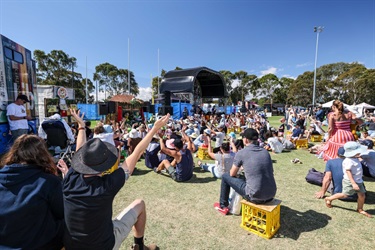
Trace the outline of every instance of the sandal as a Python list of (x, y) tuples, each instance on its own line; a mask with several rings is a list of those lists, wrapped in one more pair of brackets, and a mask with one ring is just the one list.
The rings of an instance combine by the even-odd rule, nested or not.
[(357, 210), (357, 212), (369, 218), (372, 218), (373, 216), (365, 211), (363, 210)]
[(332, 206), (331, 201), (326, 198), (323, 200), (325, 200), (325, 204), (328, 208), (332, 208)]

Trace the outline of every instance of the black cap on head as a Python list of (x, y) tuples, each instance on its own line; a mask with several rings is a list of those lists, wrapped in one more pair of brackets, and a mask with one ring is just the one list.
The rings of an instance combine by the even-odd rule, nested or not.
[(254, 140), (258, 140), (259, 136), (258, 132), (254, 129), (250, 128), (248, 128), (243, 132), (242, 136), (247, 139), (252, 141)]
[(17, 96), (17, 99), (20, 99), (26, 102), (30, 102), (26, 95), (21, 94)]
[(183, 143), (181, 139), (177, 138), (178, 139), (175, 139), (173, 143), (176, 148), (181, 149), (183, 148)]

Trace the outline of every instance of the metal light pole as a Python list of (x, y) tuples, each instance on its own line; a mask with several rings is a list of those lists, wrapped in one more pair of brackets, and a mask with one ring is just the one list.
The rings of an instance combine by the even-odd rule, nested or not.
[(128, 38), (128, 93), (130, 96), (130, 38)]
[(159, 48), (158, 50), (158, 71), (157, 75), (158, 87), (158, 97), (159, 99), (160, 91), (160, 87), (159, 78), (160, 70), (159, 72), (160, 68), (159, 70), (160, 64), (160, 57)]
[(317, 34), (316, 45), (315, 59), (314, 76), (313, 93), (312, 110), (313, 112), (315, 105), (315, 101), (316, 83), (316, 73), (317, 63), (318, 49), (319, 33), (323, 31), (324, 27), (322, 26), (317, 26), (319, 27), (314, 27), (314, 32), (318, 33)]

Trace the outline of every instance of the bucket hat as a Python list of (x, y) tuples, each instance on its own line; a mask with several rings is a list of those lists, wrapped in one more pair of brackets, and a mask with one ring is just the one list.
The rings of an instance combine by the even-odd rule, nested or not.
[(72, 160), (72, 168), (76, 171), (82, 174), (98, 174), (112, 168), (117, 161), (118, 157), (118, 152), (115, 146), (109, 143), (101, 141), (99, 138), (95, 138), (86, 142), (80, 149), (76, 151)]
[(355, 155), (363, 153), (367, 151), (367, 146), (363, 146), (356, 142), (352, 141), (345, 143), (344, 147), (345, 151), (344, 156), (347, 157), (354, 157)]

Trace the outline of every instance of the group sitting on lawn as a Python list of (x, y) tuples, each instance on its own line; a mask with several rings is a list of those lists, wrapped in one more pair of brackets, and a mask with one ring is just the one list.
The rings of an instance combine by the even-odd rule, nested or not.
[[(112, 220), (114, 198), (132, 174), (139, 159), (144, 156), (146, 166), (157, 173), (169, 175), (175, 182), (187, 182), (194, 177), (194, 159), (203, 149), (215, 163), (197, 161), (200, 168), (211, 173), (214, 178), (220, 179), (220, 193), (214, 207), (220, 214), (226, 215), (229, 211), (229, 194), (231, 188), (244, 199), (255, 204), (264, 204), (273, 200), (276, 195), (277, 189), (272, 161), (270, 152), (276, 154), (294, 148), (294, 141), (320, 131), (321, 125), (314, 116), (310, 119), (316, 126), (306, 131), (306, 114), (289, 112), (290, 117), (280, 120), (281, 126), (277, 129), (271, 128), (264, 114), (252, 111), (246, 114), (216, 115), (207, 116), (194, 114), (184, 119), (173, 120), (169, 115), (158, 118), (154, 124), (145, 124), (135, 123), (129, 126), (123, 123), (97, 124), (91, 139), (86, 136), (86, 124), (81, 113), (71, 110), (72, 115), (77, 122), (75, 131), (76, 151), (71, 161), (71, 168), (61, 158), (56, 165), (43, 139), (34, 135), (23, 135), (18, 138), (8, 153), (2, 158), (0, 173), (0, 244), (1, 249), (22, 249), (31, 247), (37, 249), (119, 249), (122, 243), (133, 229), (134, 239), (133, 249), (159, 249), (155, 244), (145, 245), (144, 239), (146, 224), (146, 206), (143, 200), (137, 199)], [(330, 208), (335, 199), (357, 199), (357, 212), (368, 217), (373, 216), (364, 210), (365, 188), (363, 182), (363, 175), (375, 177), (375, 160), (372, 136), (358, 139), (364, 146), (352, 140), (343, 143), (327, 161), (326, 171), (321, 190), (315, 194), (316, 198), (324, 198), (325, 205)], [(332, 138), (338, 130), (347, 130), (346, 126), (338, 128), (336, 123), (349, 120), (339, 104), (330, 116), (328, 141)], [(332, 196), (324, 197), (332, 181), (334, 187), (331, 192)], [(330, 142), (321, 147), (321, 152), (325, 153), (331, 145)], [(288, 134), (292, 135), (290, 141), (286, 138)], [(58, 170), (62, 173), (63, 179), (59, 177)]]

